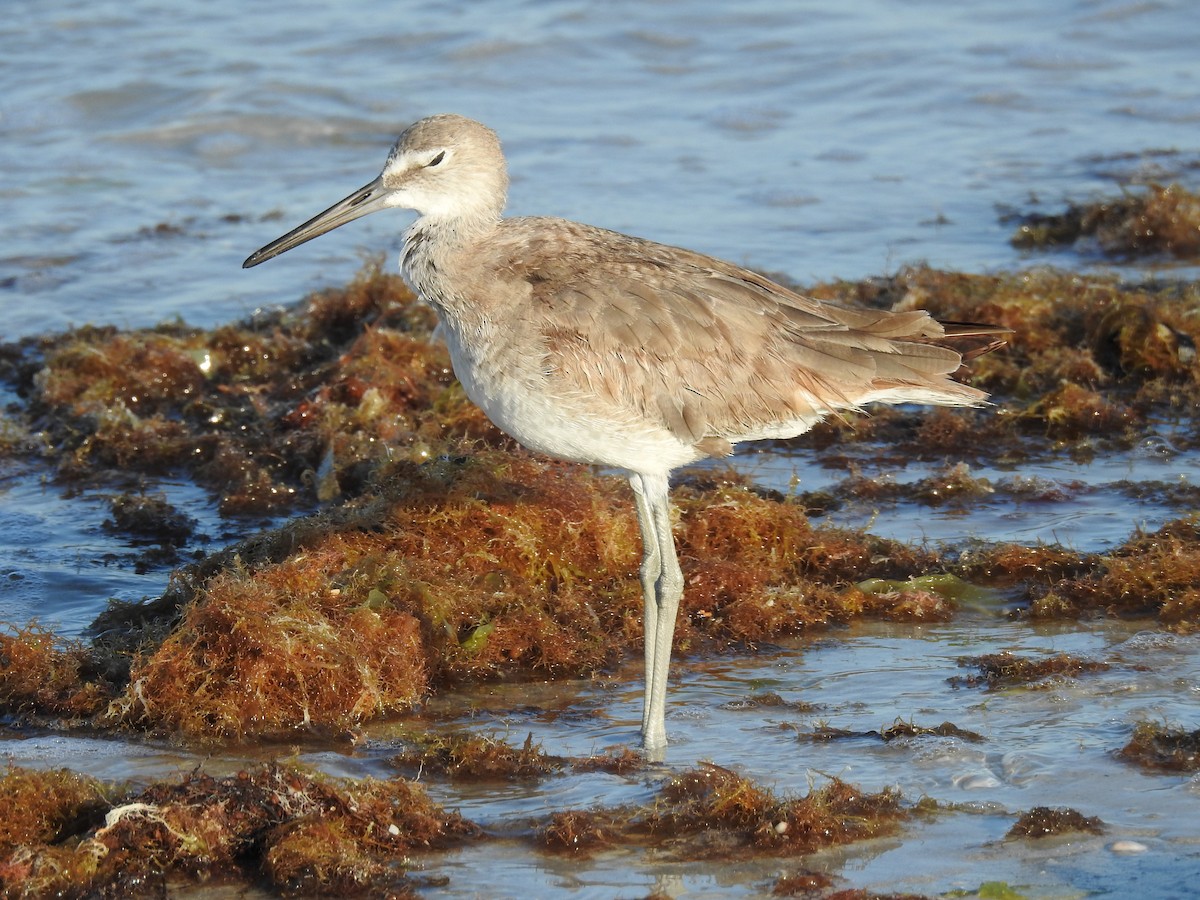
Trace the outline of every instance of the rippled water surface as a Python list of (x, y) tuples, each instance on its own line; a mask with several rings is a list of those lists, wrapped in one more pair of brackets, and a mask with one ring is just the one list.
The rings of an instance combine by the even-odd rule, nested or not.
[(1112, 174), (1152, 173), (1165, 160), (1145, 150), (1195, 152), (1200, 98), (1193, 9), (1186, 1), (1144, 3), (1011, 0), (962, 4), (868, 0), (848, 3), (572, 2), (565, 0), (511, 4), (365, 2), (349, 7), (310, 2), (61, 2), (17, 5), (0, 25), (0, 197), (0, 281), (8, 336), (90, 321), (143, 324), (178, 315), (202, 325), (294, 298), (317, 283), (343, 280), (356, 268), (358, 248), (395, 251), (406, 214), (373, 217), (264, 269), (240, 271), (246, 254), (374, 176), (403, 125), (429, 112), (454, 111), (484, 120), (502, 133), (513, 169), (512, 211), (563, 215), (702, 250), (800, 279), (875, 275), (916, 260), (968, 270), (1016, 264), (995, 206), (1024, 204), (1033, 194), (1050, 203), (1112, 188)]
[[(799, 280), (884, 274), (916, 261), (967, 271), (1010, 269), (1028, 262), (1008, 245), (1003, 207), (1057, 209), (1065, 198), (1085, 200), (1126, 181), (1194, 172), (1200, 148), (1200, 60), (1196, 11), (1186, 0), (1154, 2), (762, 2), (413, 2), (204, 4), (64, 0), (12, 5), (0, 23), (0, 327), (8, 340), (87, 322), (139, 326), (175, 317), (208, 326), (350, 278), (364, 251), (396, 253), (407, 214), (375, 215), (248, 273), (239, 268), (245, 255), (376, 175), (398, 130), (421, 115), (451, 110), (483, 120), (501, 132), (513, 171), (510, 211), (567, 216), (708, 252)], [(976, 808), (908, 828), (901, 837), (804, 861), (866, 887), (936, 894), (1003, 880), (1035, 896), (1177, 896), (1200, 875), (1196, 779), (1140, 775), (1111, 756), (1138, 718), (1194, 721), (1200, 664), (1195, 640), (1139, 633), (1137, 623), (1076, 630), (1009, 624), (999, 610), (978, 610), (953, 623), (928, 627), (868, 625), (807, 642), (682, 666), (672, 697), (670, 767), (712, 758), (788, 793), (804, 793), (817, 771)], [(0, 619), (80, 631), (108, 598), (160, 594), (166, 569), (135, 575), (128, 547), (105, 532), (106, 496), (66, 497), (36, 469), (0, 470)], [(1120, 481), (1197, 482), (1200, 472), (1192, 456), (1152, 448), (1086, 461), (1050, 458), (1014, 471), (972, 471), (995, 482), (1015, 475), (1087, 485), (1055, 506), (1006, 499), (961, 510), (849, 505), (832, 520), (906, 540), (1040, 540), (1100, 551), (1178, 514), (1178, 510), (1130, 500)], [(449, 896), (760, 895), (791, 862), (682, 865), (629, 852), (565, 862), (500, 839), (425, 864), (450, 876)], [(472, 712), (447, 727), (533, 733), (551, 753), (587, 753), (634, 741), (640, 673), (635, 666), (592, 682), (493, 687), (432, 702)], [(646, 781), (593, 775), (556, 778), (536, 788), (434, 789), (441, 799), (488, 826), (564, 807), (646, 799)], [(73, 766), (111, 779), (166, 777), (196, 764), (191, 754), (157, 746), (55, 735), (6, 736), (0, 748), (19, 763)], [(947, 687), (959, 656), (1001, 650), (1079, 653), (1114, 663), (1108, 673), (1044, 690), (986, 694)], [(1002, 841), (1014, 813), (1039, 804), (1076, 806), (1111, 823), (1109, 836), (1030, 850)], [(923, 737), (906, 746), (801, 742), (796, 734), (819, 718), (843, 728), (878, 729), (898, 716), (981, 731), (984, 744)], [(844, 476), (807, 453), (743, 456), (737, 465), (779, 490), (826, 488)], [(385, 731), (355, 754), (311, 753), (304, 758), (338, 774), (381, 774), (390, 739)], [(162, 486), (218, 547), (234, 532), (189, 485)], [(726, 706), (762, 689), (822, 705), (814, 717)], [(1108, 847), (1123, 836), (1145, 843), (1145, 853), (1121, 857)], [(574, 712), (551, 721), (520, 712), (532, 703)], [(890, 472), (899, 482), (927, 476), (936, 466), (915, 465)], [(1089, 268), (1095, 261), (1062, 255), (1058, 263)]]

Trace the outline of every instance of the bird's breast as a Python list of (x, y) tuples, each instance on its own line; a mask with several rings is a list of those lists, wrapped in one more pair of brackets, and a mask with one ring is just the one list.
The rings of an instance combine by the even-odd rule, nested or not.
[(561, 382), (547, 365), (532, 335), (504, 331), (492, 323), (483, 323), (470, 332), (445, 321), (444, 331), (454, 370), (468, 396), (498, 428), (526, 447), (556, 458), (647, 473), (666, 471), (700, 458), (704, 454), (679, 439), (660, 423), (637, 417), (630, 410), (605, 402), (595, 394)]

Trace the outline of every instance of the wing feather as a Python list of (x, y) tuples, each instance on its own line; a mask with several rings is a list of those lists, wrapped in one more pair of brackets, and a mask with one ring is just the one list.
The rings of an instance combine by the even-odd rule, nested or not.
[[(547, 390), (600, 400), (626, 421), (654, 420), (685, 442), (721, 447), (750, 435), (772, 433), (793, 423), (798, 434), (827, 413), (854, 408), (875, 398), (918, 398), (925, 402), (958, 405), (981, 403), (987, 395), (948, 378), (961, 366), (963, 354), (938, 342), (951, 342), (942, 326), (921, 309), (898, 312), (847, 308), (801, 296), (757, 274), (707, 256), (561, 220), (508, 219), (506, 246), (494, 250), (507, 255), (509, 276), (524, 282), (532, 309), (525, 327), (538, 329), (544, 338)], [(954, 334), (997, 334), (1004, 329), (955, 325)]]

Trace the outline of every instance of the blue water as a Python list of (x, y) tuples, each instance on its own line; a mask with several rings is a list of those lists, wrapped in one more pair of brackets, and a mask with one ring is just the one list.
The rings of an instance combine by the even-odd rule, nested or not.
[[(578, 2), (547, 0), (517, 4), (370, 0), (347, 7), (315, 2), (58, 2), (9, 8), (0, 29), (0, 171), (0, 285), (4, 333), (12, 337), (94, 320), (136, 326), (179, 315), (202, 325), (288, 301), (320, 283), (343, 281), (358, 266), (360, 249), (395, 251), (406, 214), (373, 217), (253, 273), (238, 268), (246, 254), (376, 175), (398, 130), (421, 115), (448, 110), (479, 118), (501, 132), (513, 167), (512, 212), (563, 215), (687, 246), (800, 279), (873, 276), (919, 260), (972, 271), (1019, 264), (995, 207), (1084, 198), (1174, 159), (1138, 156), (1148, 149), (1175, 150), (1194, 160), (1200, 119), (1200, 67), (1194, 9), (1187, 3), (987, 1), (961, 5), (873, 0), (846, 3)], [(155, 237), (160, 222), (181, 231)]]
[[(886, 274), (917, 261), (967, 271), (1009, 270), (1035, 261), (1008, 247), (1004, 207), (1055, 209), (1141, 180), (1179, 176), (1195, 188), (1200, 150), (1200, 28), (1193, 3), (865, 0), (858, 2), (538, 2), (166, 3), (143, 0), (7, 4), (0, 32), (0, 333), (10, 339), (88, 322), (140, 326), (176, 317), (207, 326), (347, 280), (368, 252), (396, 253), (407, 214), (372, 216), (248, 273), (239, 267), (247, 254), (375, 176), (396, 133), (418, 116), (450, 110), (480, 119), (500, 131), (511, 163), (511, 212), (558, 214), (700, 250), (802, 281)], [(1032, 630), (994, 615), (927, 629), (875, 625), (813, 646), (681, 666), (671, 706), (676, 766), (704, 756), (737, 766), (785, 793), (803, 793), (817, 770), (872, 787), (899, 782), (909, 799), (979, 800), (981, 815), (958, 815), (916, 828), (895, 842), (816, 860), (856, 884), (882, 890), (969, 890), (990, 879), (1028, 886), (1031, 897), (1130, 887), (1151, 898), (1196, 872), (1195, 830), (1185, 826), (1198, 786), (1185, 778), (1131, 774), (1109, 755), (1136, 718), (1194, 718), (1197, 645), (1184, 639), (1162, 651), (1120, 629)], [(22, 622), (34, 615), (73, 634), (113, 595), (128, 599), (160, 593), (168, 573), (132, 574), (129, 548), (105, 533), (106, 497), (66, 498), (36, 470), (0, 470), (0, 620)], [(1176, 513), (1102, 488), (1123, 478), (1200, 479), (1196, 460), (1126, 455), (1083, 466), (1052, 459), (1018, 473), (1097, 486), (1073, 504), (985, 504), (966, 518), (954, 510), (847, 508), (832, 519), (893, 537), (938, 542), (974, 537), (1032, 542), (1067, 535), (1078, 550), (1103, 549)], [(753, 896), (769, 890), (780, 865), (675, 865), (634, 853), (577, 867), (499, 841), (442, 860), (458, 895), (629, 895)], [(766, 713), (738, 717), (720, 706), (762, 686), (826, 704), (834, 724), (877, 729), (898, 714), (931, 726), (948, 717), (987, 736), (981, 747), (935, 742), (911, 755), (894, 749), (799, 745)], [(1127, 664), (1088, 685), (1000, 697), (945, 692), (956, 654), (1006, 649), (1124, 656)], [(589, 684), (541, 686), (600, 712), (593, 724), (540, 725), (499, 712), (464, 721), (460, 727), (534, 729), (550, 752), (587, 752), (633, 739), (639, 674), (635, 667)], [(166, 776), (195, 764), (184, 750), (57, 736), (6, 735), (2, 747), (17, 762), (75, 766), (112, 778)], [(1014, 812), (1039, 803), (1076, 805), (1149, 848), (1136, 859), (1113, 855), (1102, 839), (1050, 856), (998, 844)], [(483, 795), (445, 789), (445, 800), (488, 822), (569, 804), (616, 803), (648, 795), (645, 785), (590, 776)], [(742, 460), (763, 482), (808, 491), (841, 477), (806, 457)], [(162, 486), (219, 546), (226, 527), (187, 485)], [(388, 746), (374, 743), (355, 755), (311, 757), (329, 771), (378, 774)], [(539, 686), (491, 686), (477, 702), (519, 708)], [(1097, 263), (1064, 254), (1055, 260), (1081, 269)], [(896, 475), (924, 477), (935, 465)]]

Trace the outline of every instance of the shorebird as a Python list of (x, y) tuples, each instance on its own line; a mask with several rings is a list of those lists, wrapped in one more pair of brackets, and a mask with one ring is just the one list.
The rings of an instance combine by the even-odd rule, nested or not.
[[(704, 458), (728, 456), (737, 442), (798, 436), (826, 416), (876, 403), (918, 403), (951, 406), (981, 406), (988, 395), (950, 378), (966, 358), (1000, 345), (1003, 328), (937, 322), (927, 312), (851, 309), (805, 297), (751, 271), (705, 255), (558, 218), (502, 216), (508, 188), (507, 166), (495, 131), (458, 115), (435, 115), (416, 122), (399, 136), (379, 176), (338, 203), (248, 257), (247, 269), (369, 213), (395, 206), (419, 214), (404, 236), (400, 267), (411, 288), (437, 311), (457, 378), (494, 424), (528, 448), (558, 458), (624, 469), (632, 486), (643, 547), (640, 575), (644, 599), (645, 687), (641, 734), (645, 751), (659, 757), (666, 745), (665, 706), (673, 633), (684, 584), (672, 533), (669, 476), (674, 469)], [(975, 346), (965, 352), (952, 346), (956, 339), (973, 338)]]

